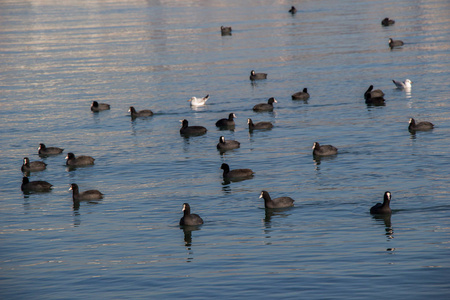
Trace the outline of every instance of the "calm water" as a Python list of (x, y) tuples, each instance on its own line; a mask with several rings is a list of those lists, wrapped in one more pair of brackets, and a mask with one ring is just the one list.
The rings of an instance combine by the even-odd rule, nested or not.
[[(359, 299), (396, 297), (400, 299), (447, 299), (450, 295), (450, 151), (449, 80), (450, 70), (450, 5), (447, 0), (425, 1), (278, 1), (63, 1), (0, 1), (0, 150), (0, 296), (4, 299), (75, 299), (79, 298), (130, 299), (188, 298), (193, 299), (230, 298)], [(38, 143), (65, 148), (63, 155), (46, 158), (47, 170), (30, 174), (31, 180), (47, 180), (55, 186), (51, 193), (25, 195), (20, 191), (22, 158), (38, 159)], [(106, 197), (97, 203), (82, 203), (79, 209), (73, 209), (69, 184), (76, 182), (81, 190), (100, 189)], [(185, 233), (178, 225), (183, 202), (190, 202), (193, 212), (200, 214), (206, 223), (197, 230)], [(290, 196), (296, 200), (294, 209), (266, 212), (259, 194), (265, 188), (273, 197)], [(252, 168), (255, 172), (254, 179), (224, 184), (219, 167), (224, 161), (234, 168)], [(371, 217), (368, 209), (391, 190), (393, 215), (387, 219)], [(64, 159), (66, 152), (96, 157), (95, 166), (68, 170)], [(362, 95), (371, 83), (385, 92), (386, 106), (367, 107)], [(338, 146), (339, 155), (316, 162), (310, 153), (313, 142)], [(205, 136), (186, 138), (179, 136), (180, 119), (209, 128)], [(410, 134), (407, 129), (409, 117), (436, 123), (434, 131)], [(215, 148), (220, 136), (241, 141), (241, 148), (221, 155)], [(246, 119), (274, 122), (273, 130), (248, 134)], [(219, 131), (213, 123), (232, 112), (237, 115), (235, 131)], [(278, 100), (273, 113), (254, 113), (250, 108), (272, 96)], [(130, 105), (155, 111), (154, 117), (132, 121), (127, 112)], [(188, 98), (211, 94), (207, 106), (191, 110)], [(93, 115), (89, 109), (92, 100), (111, 104), (111, 110)], [(411, 93), (395, 89), (391, 79), (414, 81)], [(292, 101), (290, 95), (308, 86), (310, 101)], [(251, 69), (269, 74), (268, 79), (252, 84), (248, 78)], [(387, 38), (403, 39), (405, 47), (389, 50)], [(220, 25), (233, 26), (232, 36), (220, 36)], [(396, 20), (395, 26), (383, 28), (380, 23), (385, 16)], [(292, 17), (287, 11), (293, 2), (300, 11)]]

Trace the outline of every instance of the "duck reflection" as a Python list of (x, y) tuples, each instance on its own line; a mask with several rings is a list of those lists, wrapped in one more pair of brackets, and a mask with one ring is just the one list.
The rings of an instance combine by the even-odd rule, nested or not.
[(289, 208), (266, 208), (265, 211), (265, 216), (264, 220), (266, 228), (271, 228), (271, 221), (272, 217), (280, 217), (284, 218), (289, 216), (292, 214), (288, 212), (293, 208), (291, 207), (287, 207)]
[(87, 201), (73, 201), (73, 206), (72, 206), (74, 213), (78, 212), (80, 208), (80, 203), (83, 202), (87, 203), (89, 205), (93, 205), (100, 204), (99, 200), (91, 200)]
[(388, 240), (389, 240), (394, 238), (393, 233), (394, 235), (394, 231), (392, 225), (391, 219), (391, 215), (390, 213), (388, 214), (378, 214), (372, 215), (373, 219), (377, 221), (378, 222), (383, 222), (385, 227), (385, 234)]
[(93, 115), (94, 124), (97, 125), (101, 124), (100, 123), (100, 117), (98, 112), (95, 112), (91, 115)]
[(185, 153), (189, 153), (190, 144), (190, 140), (189, 136), (183, 136), (183, 152)]
[(291, 215), (291, 213), (287, 213), (293, 208), (273, 208), (275, 209), (265, 208), (264, 226), (265, 227), (264, 231), (266, 242), (263, 243), (266, 245), (273, 245), (270, 241), (271, 237), (272, 239), (271, 233), (273, 232), (272, 227), (272, 218), (285, 218)]
[(252, 175), (251, 177), (243, 178), (235, 178), (231, 179), (225, 178), (223, 179), (222, 184), (224, 187), (226, 186), (230, 187), (228, 186), (233, 182), (235, 183), (240, 182), (246, 180), (252, 179), (253, 177)]
[(81, 224), (81, 215), (79, 211), (79, 206), (78, 204), (78, 208), (75, 208), (74, 206), (73, 213), (73, 223), (74, 227), (79, 227)]
[(386, 106), (386, 104), (384, 98), (380, 98), (382, 99), (375, 99), (371, 102), (367, 102), (366, 100), (366, 105), (368, 109), (372, 108), (373, 107), (382, 107)]
[(192, 249), (192, 232), (200, 230), (200, 226), (193, 226), (183, 225), (185, 226), (180, 226), (180, 229), (183, 230), (184, 236), (184, 241), (185, 245), (188, 255), (187, 259), (186, 257), (186, 262), (190, 262), (195, 258), (193, 257), (194, 253)]
[(252, 80), (251, 82), (250, 80), (250, 83), (252, 87), (253, 88), (254, 88), (258, 87), (259, 83), (256, 81)]
[(66, 172), (67, 172), (71, 173), (69, 172), (76, 171), (78, 169), (85, 169), (85, 168), (87, 169), (91, 167), (93, 167), (93, 165), (77, 166), (67, 166), (66, 164)]
[(231, 192), (231, 187), (229, 183), (223, 182), (222, 183), (222, 191), (226, 194), (230, 194)]
[(136, 123), (136, 119), (131, 118), (131, 134), (132, 136), (136, 136), (137, 134)]
[(315, 170), (318, 171), (320, 170), (320, 165), (322, 161), (330, 161), (336, 159), (337, 155), (323, 156), (321, 156), (313, 155), (313, 161), (315, 166)]

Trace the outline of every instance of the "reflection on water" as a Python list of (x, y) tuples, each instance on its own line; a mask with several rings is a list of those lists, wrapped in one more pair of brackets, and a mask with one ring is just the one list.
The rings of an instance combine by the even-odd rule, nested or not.
[(412, 98), (411, 89), (411, 87), (407, 87), (404, 89), (406, 96), (407, 100), (408, 99)]
[(226, 194), (230, 194), (232, 192), (231, 188), (230, 183), (225, 183), (227, 182), (222, 181), (222, 191)]
[(367, 102), (366, 100), (366, 105), (368, 109), (372, 108), (373, 107), (382, 107), (386, 106), (386, 101), (384, 99), (381, 101), (377, 101)]
[(270, 228), (271, 226), (272, 217), (276, 217), (285, 218), (293, 214), (288, 212), (293, 208), (291, 207), (287, 207), (289, 208), (277, 208), (271, 209), (265, 208), (265, 216), (264, 220), (266, 228)]
[(385, 234), (388, 240), (394, 238), (393, 233), (394, 235), (393, 225), (392, 227), (391, 219), (391, 215), (393, 214), (381, 214), (377, 215), (373, 215), (372, 218), (379, 222), (383, 222), (385, 227)]
[(254, 178), (254, 175), (250, 175), (252, 176), (243, 177), (231, 178), (223, 178), (223, 180), (222, 185), (227, 186), (225, 185), (229, 185), (234, 182), (234, 183), (241, 182), (246, 180), (250, 180)]
[(68, 172), (72, 172), (77, 170), (78, 169), (86, 169), (94, 167), (94, 165), (84, 165), (80, 166), (66, 166), (66, 171)]
[(316, 171), (320, 171), (320, 166), (323, 160), (324, 162), (331, 161), (337, 159), (338, 155), (322, 156), (312, 155), (312, 158), (314, 163), (314, 167)]
[(273, 231), (273, 222), (272, 218), (278, 219), (279, 218), (287, 218), (293, 213), (289, 213), (289, 211), (293, 208), (291, 207), (287, 208), (283, 208), (269, 209), (265, 208), (264, 227), (264, 234), (265, 234), (264, 238), (266, 239), (264, 242), (265, 245), (271, 245), (273, 244), (271, 240), (272, 239)]
[(207, 103), (207, 104), (200, 106), (190, 106), (190, 109), (193, 111), (198, 112), (207, 111), (209, 108), (209, 104), (211, 103)]
[(74, 213), (79, 212), (80, 207), (81, 203), (84, 203), (88, 205), (95, 205), (100, 204), (102, 200), (90, 200), (88, 201), (73, 201), (73, 206), (72, 206)]
[(201, 230), (200, 226), (180, 226), (180, 229), (183, 230), (184, 236), (184, 241), (188, 256), (187, 258), (186, 256), (186, 262), (192, 262), (194, 258), (194, 252), (192, 248), (192, 232)]
[(79, 227), (81, 224), (81, 215), (79, 211), (79, 206), (77, 207), (76, 208), (74, 203), (73, 210), (73, 226), (75, 227)]

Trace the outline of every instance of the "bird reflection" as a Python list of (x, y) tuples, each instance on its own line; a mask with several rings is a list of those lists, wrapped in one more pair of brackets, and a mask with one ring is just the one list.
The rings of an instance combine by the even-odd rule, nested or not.
[(274, 214), (274, 213), (273, 209), (265, 209), (265, 214), (264, 223), (265, 231), (264, 229), (265, 239), (269, 240), (268, 241), (263, 243), (266, 245), (271, 245), (272, 243), (270, 242), (271, 236), (271, 227), (272, 229), (271, 219)]
[(77, 166), (67, 166), (66, 164), (66, 171), (70, 173), (70, 172), (75, 171), (78, 169), (81, 169), (93, 167), (93, 165), (89, 165)]
[(229, 182), (228, 184), (224, 182), (222, 182), (222, 191), (226, 194), (230, 194), (231, 192), (231, 188)]
[(135, 119), (131, 118), (131, 135), (136, 136), (137, 134), (136, 135), (137, 131), (136, 128)]
[(25, 195), (24, 193), (24, 201), (23, 206), (25, 210), (31, 210), (30, 202), (28, 201), (29, 197), (29, 195)]
[(250, 81), (252, 87), (254, 88), (258, 86), (258, 82), (251, 80), (253, 81)]
[(264, 231), (266, 242), (263, 243), (266, 245), (271, 245), (270, 239), (273, 237), (271, 236), (272, 230), (272, 217), (276, 217), (274, 218), (281, 217), (287, 217), (291, 215), (291, 214), (287, 212), (293, 208), (290, 207), (288, 208), (279, 208), (271, 209), (267, 208), (265, 209), (264, 226), (265, 227)]
[(271, 228), (271, 221), (272, 217), (276, 216), (283, 217), (287, 217), (291, 215), (292, 214), (286, 212), (289, 212), (292, 208), (293, 207), (289, 207), (285, 208), (266, 208), (265, 211), (265, 217), (264, 219), (266, 228)]
[(80, 201), (73, 201), (73, 209), (74, 213), (80, 212), (79, 211), (80, 205)]
[(200, 106), (192, 105), (190, 106), (191, 110), (196, 111), (194, 112), (198, 112), (205, 111), (207, 109), (208, 105), (209, 104), (207, 104)]
[(316, 171), (320, 171), (320, 169), (321, 159), (318, 157), (313, 156), (314, 166), (315, 164), (315, 169)]
[(100, 118), (98, 112), (96, 112), (91, 115), (93, 115), (94, 123), (97, 125), (101, 124), (100, 123)]
[(336, 155), (327, 156), (323, 156), (313, 155), (313, 160), (315, 167), (316, 171), (319, 171), (320, 169), (320, 165), (322, 161), (328, 161), (336, 159)]
[(416, 131), (412, 130), (409, 130), (410, 135), (410, 139), (413, 140), (417, 139), (416, 138)]
[(89, 205), (95, 205), (100, 204), (99, 200), (91, 200), (87, 201), (81, 200), (75, 201), (77, 200), (73, 200), (73, 204), (72, 209), (73, 207), (74, 214), (78, 214), (79, 216), (80, 203), (83, 202), (88, 204)]
[(405, 88), (404, 91), (405, 89), (406, 98), (409, 99), (412, 97), (411, 94), (411, 88)]
[(190, 247), (192, 244), (192, 232), (191, 230), (187, 230), (184, 228), (183, 227), (184, 236), (185, 246)]
[(373, 218), (374, 219), (379, 222), (383, 221), (384, 222), (385, 230), (385, 234), (388, 239), (392, 239), (394, 238), (393, 236), (394, 232), (391, 221), (391, 214), (378, 214), (372, 216)]
[(366, 105), (368, 109), (372, 107), (381, 107), (386, 106), (386, 104), (383, 98), (383, 101), (379, 100), (371, 102), (366, 102)]
[[(79, 227), (81, 224), (81, 215), (77, 207), (75, 210), (75, 204), (74, 204), (73, 221), (74, 227)], [(79, 204), (78, 202), (78, 206), (79, 208)]]
[(184, 240), (185, 246), (188, 252), (188, 257), (186, 258), (186, 262), (190, 262), (194, 259), (193, 254), (194, 254), (192, 248), (192, 232), (195, 231), (200, 230), (200, 227), (198, 226), (189, 226), (183, 225), (185, 226), (180, 226), (180, 229), (183, 230), (184, 236)]
[(271, 218), (273, 217), (274, 213), (273, 209), (265, 209), (265, 217), (264, 219), (266, 228), (271, 228)]
[(190, 142), (189, 136), (187, 135), (188, 136), (183, 136), (183, 152), (187, 153), (189, 152)]
[(224, 186), (229, 186), (232, 182), (237, 183), (235, 182), (240, 182), (246, 180), (253, 179), (254, 176), (252, 175), (253, 176), (239, 178), (227, 179), (224, 178), (222, 184)]

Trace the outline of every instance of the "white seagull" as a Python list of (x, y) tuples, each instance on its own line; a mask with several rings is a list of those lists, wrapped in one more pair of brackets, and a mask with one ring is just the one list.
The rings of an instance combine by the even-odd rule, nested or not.
[(209, 98), (209, 94), (202, 98), (193, 97), (188, 100), (190, 102), (191, 106), (200, 106), (205, 105), (206, 102)]
[(410, 89), (412, 85), (411, 86), (412, 82), (412, 81), (408, 79), (407, 78), (404, 82), (393, 80), (392, 80), (394, 84), (395, 84), (397, 88), (402, 89)]

